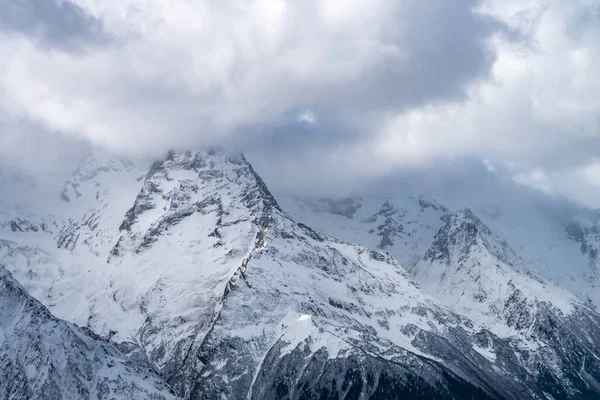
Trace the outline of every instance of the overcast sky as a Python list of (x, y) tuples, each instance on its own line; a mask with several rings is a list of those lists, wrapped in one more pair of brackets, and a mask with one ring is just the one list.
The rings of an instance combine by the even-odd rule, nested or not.
[(552, 195), (563, 195), (582, 203), (600, 207), (600, 0), (213, 0), (0, 0), (0, 156), (3, 163), (31, 169), (47, 168), (97, 146), (132, 157), (160, 157), (169, 149), (221, 145), (245, 151), (270, 184), (281, 190), (300, 190), (326, 194), (349, 193), (366, 184), (399, 176), (431, 177), (462, 173), (464, 166), (478, 163), (489, 172)]

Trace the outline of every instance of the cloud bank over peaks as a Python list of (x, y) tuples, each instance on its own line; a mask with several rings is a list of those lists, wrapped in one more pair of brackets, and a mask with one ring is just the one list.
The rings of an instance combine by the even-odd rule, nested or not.
[(133, 0), (37, 0), (29, 2), (0, 0), (0, 142), (4, 144), (0, 156), (5, 160), (43, 150), (43, 146), (24, 146), (20, 143), (70, 140), (77, 145), (61, 146), (70, 153), (92, 145), (135, 157), (161, 157), (166, 149), (221, 145), (238, 148), (251, 154), (269, 182), (281, 188), (311, 189), (337, 192), (378, 179), (421, 169), (443, 170), (464, 159), (484, 159), (506, 171), (515, 181), (554, 193), (565, 193), (577, 200), (594, 198), (599, 187), (595, 170), (600, 149), (600, 82), (597, 78), (600, 67), (600, 8), (599, 1), (479, 0), (325, 1), (252, 0), (236, 1), (149, 0), (142, 4)]
[[(62, 33), (61, 20), (40, 9), (42, 2), (34, 2), (28, 11), (21, 6), (22, 20), (30, 22), (31, 27), (21, 26), (22, 36), (4, 32), (1, 53), (6, 55), (0, 71), (4, 112), (41, 122), (51, 130), (82, 136), (96, 144), (128, 152), (159, 152), (167, 145), (179, 146), (212, 144), (233, 136), (244, 136), (247, 129), (280, 124), (288, 111), (306, 104), (314, 104), (336, 114), (338, 121), (348, 121), (338, 129), (348, 129), (365, 114), (384, 108), (397, 109), (439, 98), (462, 97), (463, 84), (486, 73), (491, 56), (482, 45), (483, 38), (490, 34), (493, 25), (471, 11), (474, 1), (430, 2), (429, 7), (416, 0), (399, 2), (375, 1), (344, 2), (315, 0), (304, 2), (276, 0), (246, 1), (148, 1), (141, 7), (135, 0), (57, 2), (56, 10), (82, 9), (87, 14), (75, 13), (64, 17), (79, 21)], [(72, 40), (78, 33), (87, 39), (94, 30), (86, 28), (91, 21), (100, 21), (103, 28), (114, 40), (106, 46), (89, 46), (83, 53), (66, 51), (57, 41), (61, 35)], [(38, 26), (48, 27), (43, 32), (57, 32), (51, 46), (38, 46)], [(11, 8), (14, 0), (0, 6)], [(437, 68), (442, 63), (451, 68)], [(457, 55), (456, 42), (461, 44)]]

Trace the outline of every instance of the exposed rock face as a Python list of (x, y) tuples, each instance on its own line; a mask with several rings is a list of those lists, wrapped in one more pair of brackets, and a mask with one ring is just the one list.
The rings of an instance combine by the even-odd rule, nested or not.
[(599, 253), (600, 249), (600, 220), (597, 212), (587, 212), (577, 218), (573, 221), (565, 225), (565, 231), (566, 237), (579, 245), (579, 249), (582, 255), (587, 257), (589, 268), (583, 278), (587, 284), (586, 290), (587, 298), (591, 304), (598, 306), (600, 303), (600, 265)]

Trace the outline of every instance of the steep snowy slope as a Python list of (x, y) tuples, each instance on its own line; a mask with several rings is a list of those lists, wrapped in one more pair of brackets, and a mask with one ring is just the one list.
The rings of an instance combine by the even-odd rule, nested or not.
[[(538, 301), (552, 304), (563, 313), (570, 313), (574, 304), (582, 303), (573, 294), (552, 284), (548, 284), (528, 271), (527, 267), (506, 242), (493, 235), (489, 228), (467, 208), (446, 217), (446, 224), (438, 231), (430, 248), (425, 255), (423, 260), (409, 270), (421, 287), (447, 304), (474, 318), (481, 316), (492, 318), (485, 324), (491, 327), (498, 323), (503, 328), (506, 324), (504, 319), (512, 316), (512, 310), (502, 309), (508, 299), (518, 291), (522, 293), (521, 297), (527, 301), (528, 308)], [(519, 311), (525, 311), (522, 307)]]
[[(435, 240), (422, 261), (409, 271), (421, 287), (455, 311), (472, 319), (500, 337), (509, 340), (528, 355), (525, 364), (544, 375), (545, 385), (565, 387), (562, 397), (578, 392), (583, 393), (597, 385), (600, 350), (598, 346), (598, 315), (573, 294), (532, 274), (524, 263), (506, 243), (493, 235), (489, 228), (468, 209), (464, 209), (446, 218), (446, 223), (435, 236)], [(593, 357), (594, 362), (590, 363), (586, 356), (580, 356), (587, 353)], [(565, 378), (571, 381), (565, 384)]]
[(166, 400), (175, 398), (147, 362), (129, 359), (112, 344), (67, 322), (57, 319), (43, 306), (29, 295), (12, 277), (4, 267), (0, 266), (0, 398), (17, 400), (44, 399), (142, 399)]
[(573, 292), (596, 308), (600, 307), (600, 286), (599, 261), (596, 255), (600, 245), (597, 234), (598, 211), (589, 210), (562, 202), (558, 199), (546, 199), (530, 195), (525, 195), (517, 191), (513, 194), (498, 195), (493, 199), (485, 198), (478, 200), (474, 199), (461, 205), (470, 207), (494, 233), (505, 239), (510, 246), (521, 256), (530, 269), (549, 280)]
[[(110, 283), (109, 278), (112, 271), (106, 263), (108, 253), (118, 239), (119, 229), (123, 216), (135, 199), (141, 187), (145, 172), (143, 168), (136, 169), (129, 162), (104, 155), (93, 155), (84, 160), (71, 176), (62, 178), (38, 176), (23, 176), (17, 181), (7, 180), (0, 194), (0, 204), (6, 213), (0, 221), (0, 262), (6, 265), (20, 283), (58, 317), (92, 329), (97, 333), (106, 336), (114, 334), (113, 327), (118, 325), (122, 331), (138, 324), (142, 317), (135, 313), (124, 309), (112, 300), (112, 292), (105, 290)], [(125, 340), (134, 328), (130, 328), (120, 340)], [(105, 319), (96, 318), (98, 314), (109, 316)]]
[[(599, 332), (600, 320), (594, 312), (569, 300), (560, 319), (551, 320), (547, 334), (567, 339), (548, 343), (548, 354), (557, 354), (556, 345), (575, 352), (555, 362), (552, 372), (536, 361), (546, 354), (541, 348), (544, 338), (534, 341), (539, 347), (529, 348), (487, 325), (489, 320), (470, 319), (446, 308), (415, 286), (400, 265), (389, 256), (331, 238), (289, 218), (244, 157), (212, 152), (174, 152), (147, 171), (117, 160), (89, 161), (56, 193), (57, 203), (52, 206), (53, 225), (43, 225), (46, 215), (33, 213), (26, 218), (19, 212), (6, 218), (0, 231), (0, 257), (27, 289), (58, 315), (120, 343), (125, 341), (130, 354), (147, 358), (178, 394), (185, 398), (329, 398), (344, 394), (349, 398), (481, 398), (569, 398), (597, 394)], [(429, 247), (448, 210), (434, 202), (419, 198), (409, 199), (405, 203), (381, 204), (363, 217), (378, 245), (399, 252), (404, 248), (412, 261)], [(355, 217), (368, 208), (353, 202), (328, 209)]]

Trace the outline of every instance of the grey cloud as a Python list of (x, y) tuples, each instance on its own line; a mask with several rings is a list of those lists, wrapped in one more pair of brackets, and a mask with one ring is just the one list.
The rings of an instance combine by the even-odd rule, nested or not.
[[(272, 169), (269, 165), (289, 165), (285, 175), (306, 175), (306, 180), (315, 182), (323, 176), (322, 167), (310, 167), (323, 162), (328, 152), (350, 143), (363, 141), (375, 133), (375, 127), (361, 126), (362, 120), (371, 113), (386, 111), (398, 112), (432, 103), (462, 99), (469, 84), (488, 78), (495, 55), (485, 42), (493, 33), (514, 34), (509, 28), (497, 20), (472, 11), (477, 4), (477, 0), (425, 1), (410, 1), (403, 2), (404, 6), (398, 13), (389, 16), (390, 20), (395, 21), (402, 27), (389, 34), (385, 40), (408, 59), (403, 63), (381, 63), (351, 84), (310, 86), (298, 97), (307, 100), (298, 107), (304, 106), (314, 110), (320, 121), (314, 126), (305, 126), (296, 123), (289, 115), (277, 124), (267, 124), (251, 127), (245, 126), (241, 129), (251, 140), (242, 141), (241, 147), (261, 156), (254, 156), (274, 182), (286, 181), (285, 176), (277, 177), (277, 173), (284, 169)], [(346, 178), (335, 175), (332, 180), (319, 186), (333, 190), (353, 185), (339, 181)], [(280, 87), (285, 88), (286, 84), (282, 82)], [(512, 40), (523, 40), (515, 36)], [(261, 132), (255, 135), (247, 132)]]
[[(189, 43), (176, 36), (172, 41), (160, 42), (162, 48), (151, 48), (157, 44), (151, 40), (146, 43), (143, 35), (97, 56), (110, 64), (96, 68), (84, 59), (82, 68), (77, 67), (78, 59), (66, 69), (60, 81), (52, 82), (44, 77), (44, 84), (56, 86), (56, 100), (62, 103), (87, 103), (92, 110), (88, 116), (91, 121), (80, 121), (80, 115), (72, 115), (73, 127), (55, 126), (51, 128), (72, 131), (125, 151), (156, 151), (167, 146), (211, 145), (225, 139), (243, 143), (246, 137), (253, 141), (257, 134), (275, 138), (277, 151), (297, 152), (297, 146), (319, 147), (370, 135), (369, 127), (357, 126), (375, 113), (387, 110), (397, 111), (449, 98), (462, 98), (468, 82), (487, 77), (493, 56), (485, 45), (485, 39), (502, 25), (471, 11), (477, 2), (472, 0), (433, 1), (408, 0), (398, 3), (382, 3), (391, 12), (373, 21), (364, 40), (354, 32), (338, 32), (325, 24), (301, 25), (283, 35), (289, 44), (270, 54), (267, 41), (252, 54), (248, 55), (238, 48), (246, 44), (237, 38), (219, 37), (219, 31), (206, 33), (209, 37), (190, 35)], [(49, 31), (45, 35), (57, 45), (84, 37), (93, 38), (102, 26), (76, 6), (67, 2), (60, 4), (47, 0), (36, 0), (27, 7), (15, 0), (4, 0), (8, 6), (20, 12), (22, 23), (11, 23), (24, 31)], [(213, 73), (194, 70), (197, 56), (204, 53), (190, 45), (196, 40), (213, 42), (218, 39), (226, 40), (222, 48), (236, 52), (231, 61), (216, 69), (209, 64), (206, 68)], [(322, 117), (317, 130), (308, 130), (296, 137), (294, 124), (286, 124), (286, 113), (307, 106), (315, 109)], [(288, 63), (296, 45), (309, 56), (322, 57), (322, 64), (316, 64), (306, 71), (299, 67), (283, 68), (276, 65)], [(222, 57), (209, 46), (204, 62), (222, 62)], [(356, 76), (340, 78), (335, 70), (358, 68)], [(109, 130), (110, 137), (99, 139), (95, 131), (98, 126)], [(32, 97), (25, 111), (35, 115), (37, 107)], [(300, 14), (308, 12), (290, 1), (289, 7)], [(354, 55), (359, 50), (353, 46), (362, 46), (369, 56)], [(320, 68), (330, 69), (328, 78), (320, 78)], [(321, 52), (311, 53), (312, 48), (331, 43)], [(16, 93), (19, 89), (11, 82), (6, 83)], [(148, 136), (140, 147), (139, 135)], [(21, 78), (33, 81), (30, 85), (39, 85), (30, 76)], [(71, 26), (59, 22), (63, 20), (74, 21)], [(179, 36), (179, 27), (173, 27), (173, 33)], [(341, 52), (342, 62), (332, 52)], [(298, 29), (305, 28), (316, 32), (302, 32)], [(53, 4), (53, 6), (36, 7), (40, 4)], [(61, 104), (66, 114), (71, 111)]]
[(84, 140), (78, 140), (56, 132), (49, 131), (42, 125), (23, 119), (8, 117), (0, 113), (0, 170), (15, 170), (33, 174), (46, 173), (60, 173), (71, 170), (92, 148), (89, 143)]
[(69, 1), (63, 0), (0, 0), (0, 30), (22, 34), (35, 39), (45, 45), (58, 48), (70, 50), (80, 49), (83, 45), (93, 43), (97, 44), (106, 43), (109, 37), (105, 32), (101, 22), (87, 13), (79, 6)]
[[(555, 185), (574, 168), (581, 168), (600, 151), (596, 67), (600, 65), (598, 7), (592, 2), (529, 1), (525, 7), (521, 0), (406, 0), (394, 2), (357, 0), (349, 9), (344, 2), (309, 0), (303, 2), (243, 0), (243, 8), (235, 2), (184, 2), (150, 1), (140, 8), (135, 0), (109, 1), (0, 0), (0, 48), (7, 57), (0, 67), (0, 107), (12, 118), (28, 119), (43, 132), (60, 132), (127, 155), (155, 157), (170, 148), (222, 145), (246, 151), (271, 184), (282, 189), (348, 193), (390, 175), (407, 174), (430, 180), (467, 158), (489, 159), (496, 163), (516, 165), (506, 176), (543, 171)], [(9, 31), (57, 49), (83, 49), (83, 54), (57, 54), (48, 49), (12, 40)], [(315, 122), (297, 122), (297, 117), (304, 109), (316, 114)], [(93, 45), (117, 37), (110, 47)], [(417, 174), (428, 169), (427, 178)]]
[(458, 0), (442, 1), (429, 0), (427, 1), (406, 1), (406, 7), (401, 10), (402, 14), (393, 16), (400, 24), (401, 30), (396, 37), (391, 37), (390, 41), (407, 57), (407, 63), (403, 66), (382, 63), (353, 86), (339, 89), (336, 93), (338, 105), (345, 105), (353, 98), (358, 109), (391, 109), (398, 110), (440, 100), (463, 97), (466, 85), (476, 79), (483, 79), (487, 77), (495, 55), (486, 45), (486, 40), (493, 32), (509, 30), (497, 20), (472, 12), (478, 1), (472, 0)]
[[(337, 119), (339, 123), (337, 135), (332, 128), (321, 134), (333, 134), (335, 141), (340, 134), (345, 138), (352, 134), (353, 114), (361, 117), (367, 113), (391, 110), (396, 112), (434, 102), (464, 98), (467, 85), (474, 81), (488, 78), (495, 55), (485, 42), (495, 32), (510, 32), (508, 28), (499, 21), (473, 11), (478, 0), (452, 0), (441, 2), (434, 0), (408, 0), (401, 2), (403, 6), (386, 18), (381, 42), (396, 50), (393, 55), (385, 56), (365, 74), (360, 76), (349, 84), (347, 82), (290, 87), (287, 75), (276, 85), (283, 91), (305, 101), (295, 106), (301, 107), (308, 105), (321, 110), (321, 115), (329, 115), (330, 121)], [(364, 135), (370, 134), (363, 131), (357, 133)], [(343, 121), (349, 121), (345, 127)]]

